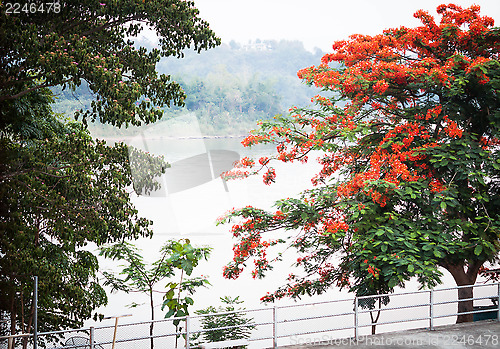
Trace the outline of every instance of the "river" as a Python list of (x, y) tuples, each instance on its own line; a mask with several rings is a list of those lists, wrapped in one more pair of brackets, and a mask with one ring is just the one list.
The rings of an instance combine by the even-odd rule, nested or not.
[[(229, 170), (233, 161), (244, 156), (256, 158), (273, 153), (274, 147), (269, 145), (246, 148), (241, 145), (242, 136), (224, 137), (205, 137), (194, 127), (193, 133), (189, 136), (178, 137), (158, 136), (158, 132), (142, 132), (133, 137), (108, 140), (113, 141), (120, 140), (156, 155), (163, 155), (172, 166), (160, 181), (164, 187), (150, 196), (142, 196), (132, 195), (132, 201), (141, 216), (153, 220), (154, 237), (150, 239), (140, 239), (134, 242), (142, 251), (147, 262), (152, 262), (158, 258), (160, 246), (168, 239), (189, 238), (194, 246), (211, 246), (213, 250), (208, 261), (201, 262), (193, 274), (209, 276), (211, 287), (199, 289), (193, 297), (195, 302), (192, 310), (220, 304), (219, 297), (227, 296), (238, 297), (246, 302), (242, 305), (248, 308), (262, 307), (260, 297), (279, 286), (290, 272), (290, 264), (297, 257), (291, 253), (292, 259), (283, 262), (273, 272), (271, 277), (260, 280), (251, 279), (250, 269), (237, 280), (227, 280), (222, 277), (222, 268), (232, 260), (232, 246), (234, 242), (230, 232), (230, 225), (215, 226), (216, 219), (230, 209), (250, 205), (271, 210), (274, 202), (279, 199), (293, 196), (305, 189), (312, 187), (310, 180), (318, 169), (319, 165), (295, 163), (291, 164), (274, 163), (277, 174), (276, 183), (266, 186), (262, 181), (262, 174), (239, 180), (232, 180), (224, 183), (221, 178), (207, 178), (203, 175), (193, 178), (193, 174), (207, 172), (206, 154), (211, 155), (212, 161), (209, 165), (214, 166), (213, 154), (222, 154), (222, 166)], [(133, 314), (133, 321), (141, 321), (150, 319), (147, 295), (118, 293), (109, 295), (109, 304), (102, 311), (106, 317), (128, 313)], [(183, 165), (181, 172), (191, 180), (191, 185), (184, 185), (183, 190), (173, 189), (168, 185), (168, 177), (172, 177), (171, 170), (177, 169), (179, 164)], [(119, 268), (119, 263), (101, 259), (100, 264), (102, 269), (116, 272)], [(164, 312), (157, 306), (155, 312), (156, 318), (163, 318)], [(132, 303), (145, 304), (131, 309), (125, 306)], [(157, 294), (156, 305), (161, 304), (161, 294)], [(159, 292), (164, 290), (158, 286)]]
[[(265, 307), (259, 300), (267, 291), (271, 292), (284, 283), (297, 256), (296, 251), (288, 250), (284, 255), (284, 261), (280, 262), (268, 277), (256, 281), (250, 276), (251, 266), (236, 281), (222, 278), (222, 269), (233, 257), (232, 247), (234, 242), (230, 232), (230, 225), (215, 226), (216, 219), (230, 209), (248, 205), (271, 210), (273, 203), (282, 198), (291, 197), (312, 186), (311, 179), (320, 168), (312, 155), (308, 164), (295, 163), (291, 164), (274, 163), (277, 175), (276, 182), (268, 186), (262, 182), (262, 174), (243, 179), (225, 182), (213, 175), (213, 168), (227, 167), (234, 159), (246, 156), (255, 158), (275, 152), (272, 146), (258, 146), (254, 148), (244, 148), (241, 144), (242, 136), (218, 138), (205, 137), (196, 129), (190, 136), (174, 137), (145, 132), (123, 139), (126, 143), (157, 155), (163, 155), (172, 166), (161, 180), (164, 188), (150, 196), (132, 195), (132, 200), (140, 215), (153, 221), (154, 236), (150, 239), (140, 239), (134, 242), (143, 252), (146, 262), (151, 263), (158, 258), (160, 248), (166, 240), (188, 238), (194, 246), (209, 246), (213, 248), (209, 261), (201, 261), (192, 276), (207, 275), (212, 286), (199, 289), (193, 296), (194, 302), (191, 311), (212, 305), (217, 307), (220, 303), (219, 298), (224, 296), (237, 297), (245, 303), (241, 305), (248, 309)], [(138, 293), (109, 293), (109, 305), (99, 310), (106, 316), (133, 314), (123, 320), (123, 324), (150, 320), (149, 300), (146, 295)], [(345, 290), (333, 289), (320, 296), (302, 298), (300, 302), (307, 303), (315, 301), (352, 298)], [(168, 182), (168, 176), (172, 177), (171, 171), (179, 168), (179, 163), (182, 167), (176, 178), (187, 178), (182, 185), (176, 187)], [(155, 317), (160, 320), (166, 313), (160, 309), (163, 294), (155, 293)], [(101, 259), (100, 264), (102, 269), (115, 272), (119, 270), (119, 263)], [(280, 301), (279, 305), (292, 304), (293, 300), (285, 299)], [(411, 281), (407, 289), (416, 290), (418, 285)], [(126, 306), (132, 303), (143, 304), (132, 309)], [(448, 286), (453, 284), (446, 274), (445, 281)], [(213, 157), (222, 154), (217, 165)], [(211, 171), (212, 175), (192, 175)], [(112, 325), (112, 320), (105, 320), (104, 324)], [(156, 291), (165, 291), (160, 284)], [(98, 325), (89, 320), (86, 325)]]

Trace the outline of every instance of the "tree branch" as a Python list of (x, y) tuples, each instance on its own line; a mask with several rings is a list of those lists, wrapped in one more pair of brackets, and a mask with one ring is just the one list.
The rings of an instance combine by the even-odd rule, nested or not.
[[(42, 88), (54, 86), (54, 85), (47, 83), (44, 84), (35, 86), (28, 89), (20, 92), (14, 95), (6, 95), (0, 96), (0, 101), (16, 99), (25, 95), (31, 92)], [(71, 78), (68, 78), (56, 84), (59, 85), (64, 84), (72, 80)]]

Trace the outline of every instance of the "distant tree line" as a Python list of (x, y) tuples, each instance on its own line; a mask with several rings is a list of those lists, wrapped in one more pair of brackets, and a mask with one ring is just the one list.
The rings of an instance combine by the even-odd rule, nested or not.
[[(257, 120), (268, 120), (279, 114), (285, 114), (290, 105), (306, 106), (318, 91), (301, 83), (296, 74), (299, 69), (321, 56), (322, 52), (318, 50), (314, 53), (305, 50), (301, 42), (293, 41), (261, 41), (265, 44), (266, 50), (245, 49), (245, 45), (233, 42), (199, 54), (187, 51), (182, 59), (170, 58), (161, 59), (157, 67), (158, 73), (170, 73), (173, 80), (177, 81), (186, 93), (185, 106), (181, 107), (174, 106), (164, 108), (165, 117), (159, 122), (165, 122), (187, 112), (195, 112), (202, 132), (209, 135), (243, 134), (256, 127)], [(59, 89), (54, 91), (58, 97), (56, 111), (69, 114), (81, 109), (89, 108), (94, 97), (87, 85), (83, 84), (77, 90), (71, 91)], [(102, 137), (129, 133), (135, 131), (121, 130), (97, 123), (89, 127), (97, 137)], [(138, 42), (143, 46), (154, 48), (152, 44), (147, 42)]]

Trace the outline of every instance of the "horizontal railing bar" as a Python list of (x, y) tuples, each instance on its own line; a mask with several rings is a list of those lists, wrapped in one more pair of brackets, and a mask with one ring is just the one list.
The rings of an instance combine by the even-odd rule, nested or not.
[[(66, 333), (75, 332), (87, 332), (87, 333), (91, 330), (88, 328), (81, 328), (79, 329), (58, 330), (56, 331), (42, 332), (38, 333), (38, 336), (50, 335)], [(20, 334), (5, 336), (0, 336), (0, 339), (16, 338), (23, 337), (31, 337), (34, 335), (31, 333), (22, 333), (24, 334)], [(111, 327), (114, 328), (114, 326)]]
[[(175, 320), (185, 320), (188, 316), (180, 317), (162, 319), (145, 321), (133, 323), (119, 324), (117, 328), (137, 325), (165, 322), (171, 322)], [(65, 330), (56, 331), (40, 332), (39, 331), (38, 336), (43, 336), (62, 333), (73, 332), (89, 332), (91, 328), (87, 327), (88, 328), (84, 328)], [(93, 326), (95, 330), (114, 329), (115, 325), (104, 325), (102, 326)]]
[[(157, 335), (152, 335), (140, 337), (133, 338), (119, 339), (115, 340), (115, 343), (119, 343), (126, 342), (144, 340), (169, 337), (176, 335), (184, 335), (187, 333), (183, 331), (183, 332), (172, 333)], [(108, 341), (100, 342), (95, 341), (93, 345), (103, 345), (110, 344), (114, 343), (112, 341)], [(89, 344), (84, 345), (89, 347)], [(61, 348), (65, 348), (67, 347), (63, 347)]]
[(316, 316), (300, 318), (288, 319), (277, 321), (277, 323), (287, 323), (299, 321), (311, 320), (323, 318), (323, 319), (326, 318), (334, 317), (345, 316), (353, 315), (355, 313), (353, 312), (349, 312), (347, 313), (343, 313), (328, 315)]
[(490, 299), (498, 299), (498, 296), (496, 295), (495, 296), (491, 296), (475, 297), (472, 299), (476, 300)]
[(421, 307), (430, 305), (430, 303), (421, 303), (423, 304), (411, 305), (400, 307), (390, 307), (377, 309), (369, 310), (358, 310), (359, 315), (360, 314), (363, 313), (367, 313), (375, 311), (397, 310), (401, 309), (414, 308)]
[[(374, 325), (381, 325), (399, 323), (413, 322), (416, 321), (429, 320), (430, 318), (430, 316), (426, 316), (428, 317), (417, 318), (413, 318), (405, 320), (399, 320), (389, 321), (377, 323), (372, 323), (368, 324), (358, 325), (358, 327), (370, 327)], [(432, 318), (436, 318), (435, 316)]]
[(351, 302), (354, 300), (352, 299), (345, 298), (345, 299), (334, 300), (315, 302), (303, 304), (294, 304), (290, 305), (276, 306), (276, 309), (282, 309), (296, 307), (306, 307), (324, 304), (336, 303), (341, 302), (345, 302), (349, 301)]
[[(415, 294), (422, 294), (431, 292), (431, 290), (422, 290), (418, 291), (414, 291), (402, 292), (387, 294), (380, 294), (374, 295), (360, 296), (356, 297), (360, 300), (362, 299), (377, 298), (387, 296), (389, 297), (406, 295)], [(478, 284), (472, 285), (456, 286), (452, 288), (433, 289), (433, 292), (438, 292), (442, 291), (455, 290), (465, 288), (471, 288), (488, 286), (493, 287), (491, 286), (496, 286), (500, 283), (494, 283), (492, 284)]]
[[(460, 314), (458, 313), (451, 313), (447, 314), (437, 315), (433, 317), (434, 319), (441, 318), (454, 317)], [(462, 313), (463, 314), (465, 315), (466, 314)]]
[[(490, 312), (497, 312), (498, 310), (498, 306), (497, 308), (485, 309), (474, 310), (473, 312), (470, 313), (476, 314)], [(459, 313), (462, 314), (464, 313)]]
[(248, 341), (252, 342), (254, 341), (258, 341), (271, 339), (275, 338), (272, 336), (268, 336), (266, 337), (262, 337), (252, 338), (248, 338)]
[(26, 337), (30, 337), (34, 335), (29, 333), (24, 333), (22, 334), (11, 335), (5, 336), (0, 336), (0, 339), (19, 338)]
[(346, 326), (348, 327), (331, 328), (333, 329), (318, 330), (302, 332), (284, 335), (282, 335), (276, 336), (279, 338), (284, 338), (297, 335), (302, 335), (316, 333), (320, 333), (337, 331), (353, 329), (356, 327), (354, 326)]
[[(500, 283), (493, 283), (491, 284), (483, 284), (465, 285), (452, 287), (448, 288), (444, 288), (434, 289), (434, 292), (446, 291), (459, 289), (466, 288), (476, 288), (488, 286), (498, 286)], [(427, 292), (429, 292), (428, 289)]]
[(88, 343), (86, 344), (81, 344), (65, 345), (60, 347), (50, 348), (51, 349), (61, 349), (78, 348), (86, 348), (90, 345)]
[(494, 298), (495, 297), (488, 296), (486, 297), (480, 297), (468, 298), (459, 300), (443, 301), (439, 302), (435, 302), (432, 304), (437, 305), (441, 305), (454, 303), (458, 303), (468, 301), (481, 300)]
[[(186, 316), (183, 317), (167, 318), (155, 320), (141, 321), (142, 322), (130, 323), (118, 324), (118, 328), (131, 326), (149, 324), (154, 323), (171, 322), (175, 320), (179, 320), (183, 321), (188, 317)], [(104, 325), (102, 326), (95, 326), (94, 328), (95, 330), (110, 329), (114, 329), (115, 325)]]

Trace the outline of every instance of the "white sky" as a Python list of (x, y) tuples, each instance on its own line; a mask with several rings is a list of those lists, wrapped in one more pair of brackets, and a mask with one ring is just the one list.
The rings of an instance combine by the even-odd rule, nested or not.
[[(303, 42), (306, 48), (312, 50), (315, 46), (327, 52), (331, 51), (331, 45), (333, 41), (347, 38), (351, 34), (358, 33), (371, 35), (381, 33), (383, 29), (402, 26), (413, 27), (419, 25), (419, 21), (414, 18), (413, 14), (419, 9), (423, 9), (436, 16), (435, 8), (440, 4), (453, 2), (449, 0), (308, 0), (194, 0), (202, 18), (209, 22), (211, 27), (224, 43), (234, 40), (241, 43), (246, 43), (250, 40), (261, 39), (276, 39), (299, 40)], [(481, 13), (495, 19), (495, 24), (500, 27), (500, 0), (455, 0), (455, 4), (465, 7), (475, 4), (481, 5)]]

